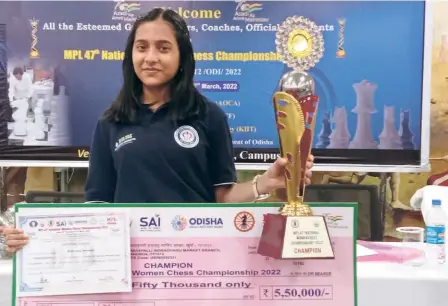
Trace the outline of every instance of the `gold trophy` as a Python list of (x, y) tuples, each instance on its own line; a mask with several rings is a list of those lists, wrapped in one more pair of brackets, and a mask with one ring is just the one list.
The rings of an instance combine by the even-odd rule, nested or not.
[(315, 92), (315, 83), (312, 77), (306, 71), (317, 64), (323, 55), (324, 43), (322, 32), (316, 24), (305, 17), (294, 16), (286, 19), (279, 28), (276, 37), (276, 43), (277, 51), (286, 65), (294, 70), (284, 74), (280, 81), (279, 91), (274, 94), (273, 100), (282, 157), (287, 158), (288, 162), (285, 169), (287, 202), (281, 208), (278, 214), (266, 214), (264, 220), (264, 226), (258, 249), (258, 253), (264, 256), (285, 259), (334, 258), (334, 253), (324, 216), (315, 216), (309, 205), (304, 203), (303, 199), (306, 162), (311, 151), (317, 108), (319, 99)]
[(40, 58), (40, 55), (38, 50), (36, 46), (38, 42), (38, 38), (36, 34), (37, 33), (39, 20), (33, 18), (33, 19), (30, 20), (31, 28), (31, 33), (32, 41), (31, 45), (30, 58), (35, 58), (33, 59)]

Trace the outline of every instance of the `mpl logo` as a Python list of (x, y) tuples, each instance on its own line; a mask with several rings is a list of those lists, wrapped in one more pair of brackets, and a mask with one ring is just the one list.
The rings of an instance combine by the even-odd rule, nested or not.
[(263, 4), (260, 3), (250, 2), (246, 0), (236, 0), (237, 4), (233, 20), (237, 21), (254, 22), (268, 22), (270, 18), (258, 17), (257, 18), (257, 14), (255, 12), (261, 11), (263, 8)]
[(141, 217), (139, 227), (140, 225), (140, 230), (144, 232), (157, 232), (161, 230), (161, 219), (160, 215), (157, 214), (151, 217)]
[(137, 18), (137, 14), (140, 10), (140, 3), (133, 1), (135, 2), (128, 2), (125, 0), (115, 0), (115, 5), (112, 17), (112, 20), (128, 22), (135, 22)]

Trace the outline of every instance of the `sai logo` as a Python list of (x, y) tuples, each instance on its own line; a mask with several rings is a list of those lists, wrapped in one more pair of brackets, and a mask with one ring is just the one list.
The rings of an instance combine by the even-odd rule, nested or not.
[(140, 9), (140, 3), (136, 2), (128, 2), (125, 0), (115, 0), (115, 5), (112, 17), (112, 20), (128, 22), (135, 22), (137, 18), (136, 14)]
[(140, 229), (141, 231), (150, 232), (160, 231), (161, 229), (161, 219), (159, 214), (157, 214), (152, 217), (141, 217), (140, 220)]
[(270, 18), (257, 17), (255, 12), (260, 11), (263, 9), (263, 4), (259, 3), (249, 3), (249, 1), (245, 0), (236, 0), (237, 4), (233, 20), (237, 21), (254, 22), (268, 22)]
[(178, 231), (182, 231), (182, 230), (186, 229), (188, 222), (186, 218), (178, 215), (174, 217), (171, 223), (174, 230)]

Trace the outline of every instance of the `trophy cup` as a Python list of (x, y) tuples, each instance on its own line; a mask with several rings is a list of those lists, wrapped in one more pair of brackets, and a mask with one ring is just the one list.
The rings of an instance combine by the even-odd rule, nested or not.
[(304, 185), (306, 162), (311, 150), (318, 101), (318, 97), (315, 93), (315, 84), (313, 79), (306, 71), (315, 65), (323, 57), (324, 45), (323, 36), (318, 26), (313, 22), (303, 17), (296, 16), (287, 18), (279, 28), (276, 34), (276, 44), (277, 50), (283, 61), (293, 70), (285, 74), (280, 80), (279, 91), (274, 94), (273, 100), (280, 145), (281, 156), (288, 160), (285, 171), (287, 203), (282, 206), (278, 214), (267, 214), (264, 218), (264, 226), (258, 249), (258, 253), (264, 256), (280, 259), (299, 259), (334, 258), (333, 248), (329, 235), (325, 217), (313, 215), (312, 209), (303, 200)]

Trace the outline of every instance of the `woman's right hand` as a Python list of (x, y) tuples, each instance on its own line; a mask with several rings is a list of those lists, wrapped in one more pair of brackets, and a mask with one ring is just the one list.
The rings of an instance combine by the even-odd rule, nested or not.
[(21, 229), (17, 229), (12, 227), (4, 227), (0, 229), (1, 234), (5, 237), (5, 243), (7, 247), (7, 251), (10, 253), (15, 253), (24, 247), (28, 242), (28, 238), (26, 234)]

